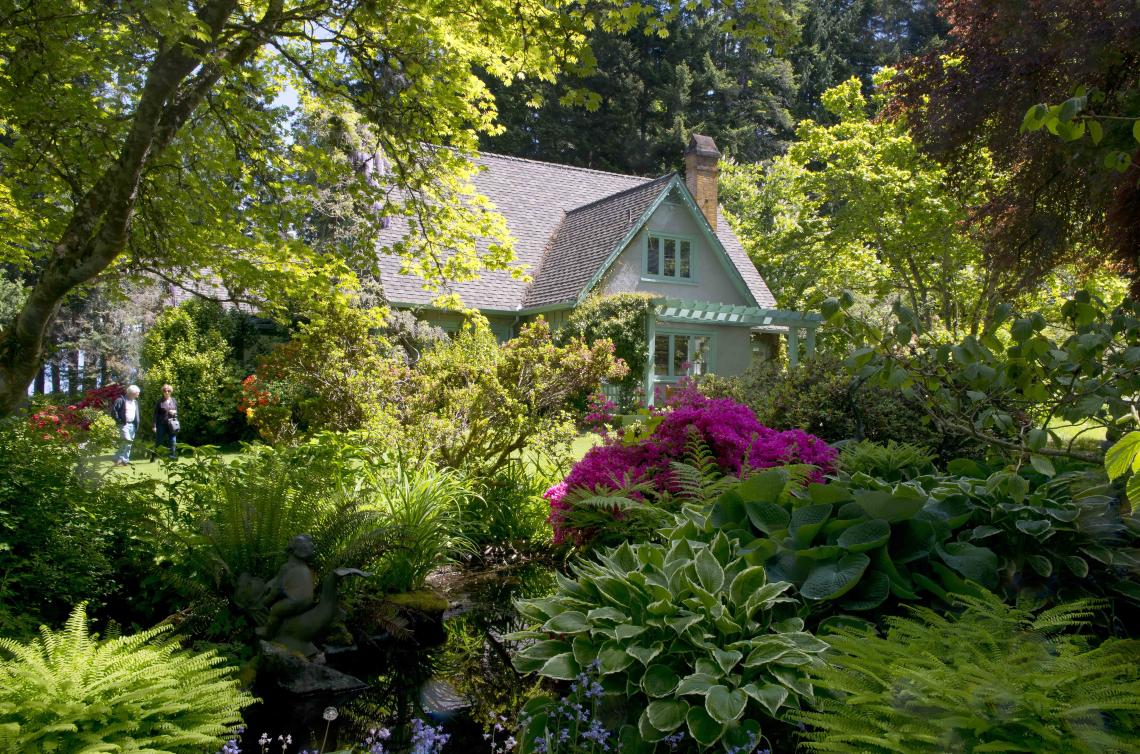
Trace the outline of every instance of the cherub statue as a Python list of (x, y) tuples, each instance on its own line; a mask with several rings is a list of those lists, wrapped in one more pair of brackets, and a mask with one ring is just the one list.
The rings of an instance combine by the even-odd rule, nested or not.
[(291, 616), (297, 615), (313, 607), (316, 601), (314, 577), (309, 564), (314, 556), (314, 543), (309, 535), (297, 535), (291, 539), (286, 549), (288, 558), (272, 579), (266, 582), (249, 607), (260, 624), (256, 630), (257, 636), (273, 639), (282, 621)]

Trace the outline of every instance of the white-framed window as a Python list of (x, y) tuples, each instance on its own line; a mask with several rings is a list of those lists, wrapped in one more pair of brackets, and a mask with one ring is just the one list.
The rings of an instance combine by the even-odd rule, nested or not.
[(653, 372), (656, 381), (673, 381), (685, 376), (697, 376), (711, 371), (713, 340), (712, 334), (663, 332), (657, 331), (654, 338)]
[(695, 246), (691, 239), (649, 232), (647, 236), (644, 264), (644, 272), (646, 276), (665, 279), (691, 281), (695, 276)]

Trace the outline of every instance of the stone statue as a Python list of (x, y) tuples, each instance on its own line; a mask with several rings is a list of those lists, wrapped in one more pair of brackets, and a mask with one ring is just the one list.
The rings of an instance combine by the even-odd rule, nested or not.
[(339, 568), (330, 571), (323, 581), (319, 595), (315, 593), (314, 575), (309, 565), (314, 555), (314, 545), (309, 535), (298, 535), (291, 539), (286, 549), (288, 557), (275, 576), (266, 583), (245, 573), (240, 576), (235, 601), (252, 615), (257, 625), (256, 634), (263, 639), (283, 646), (308, 658), (314, 657), (320, 653), (314, 642), (325, 634), (337, 616), (337, 584), (340, 578), (350, 575), (367, 576), (372, 575), (359, 569)]

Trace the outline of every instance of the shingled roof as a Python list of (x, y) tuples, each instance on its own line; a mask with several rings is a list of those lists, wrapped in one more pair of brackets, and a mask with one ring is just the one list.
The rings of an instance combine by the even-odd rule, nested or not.
[[(534, 282), (519, 281), (505, 271), (483, 272), (478, 280), (448, 284), (447, 290), (459, 294), (466, 305), (486, 311), (509, 312), (562, 303), (573, 303), (613, 249), (671, 182), (672, 174), (653, 179), (484, 153), (474, 160), (481, 169), (474, 179), (475, 188), (487, 197), (504, 217), (513, 238), (517, 262), (526, 266)], [(379, 261), (386, 296), (395, 304), (428, 306), (435, 294), (424, 290), (420, 278), (399, 274), (400, 261), (391, 255), (382, 255)], [(724, 218), (720, 218), (716, 235), (760, 307), (771, 307), (776, 303)], [(381, 234), (381, 244), (394, 242), (408, 231), (399, 220)]]
[(576, 301), (581, 291), (618, 244), (668, 186), (674, 175), (670, 174), (567, 212), (549, 246), (523, 302), (523, 309)]

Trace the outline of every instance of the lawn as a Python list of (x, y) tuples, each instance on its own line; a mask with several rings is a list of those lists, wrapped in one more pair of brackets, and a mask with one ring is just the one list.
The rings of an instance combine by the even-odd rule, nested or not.
[(1071, 424), (1054, 422), (1049, 428), (1057, 434), (1062, 446), (1067, 446), (1076, 437), (1075, 447), (1096, 445), (1106, 440), (1106, 431), (1104, 427), (1095, 425), (1091, 422), (1085, 422), (1077, 424)]
[[(90, 458), (91, 470), (100, 475), (110, 473), (163, 480), (168, 478), (171, 462), (165, 459), (149, 461), (150, 443), (136, 442), (132, 455), (133, 460), (129, 467), (116, 467), (113, 463), (114, 454), (110, 453)], [(595, 433), (587, 432), (578, 436), (571, 445), (571, 456), (574, 461), (580, 460), (588, 450), (601, 443), (601, 437)], [(188, 446), (180, 446), (180, 457), (172, 463), (176, 465), (184, 463), (193, 456), (193, 448)], [(240, 446), (226, 446), (220, 450), (220, 455), (227, 458), (240, 456), (241, 451)]]

